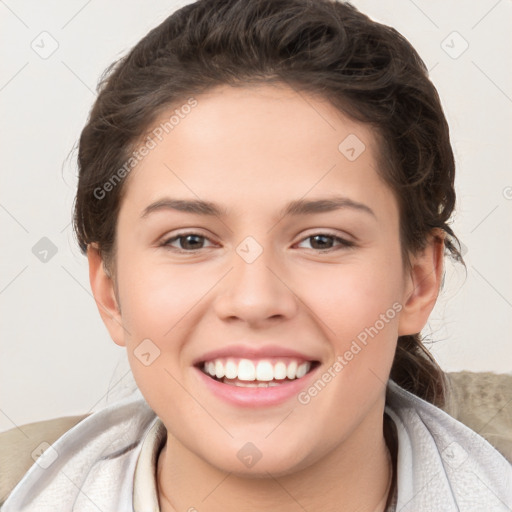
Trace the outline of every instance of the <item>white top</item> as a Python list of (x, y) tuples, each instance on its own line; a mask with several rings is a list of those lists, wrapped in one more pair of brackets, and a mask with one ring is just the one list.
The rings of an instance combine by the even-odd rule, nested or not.
[[(2, 512), (140, 512), (159, 512), (158, 497), (156, 489), (156, 464), (159, 452), (166, 438), (165, 427), (137, 390), (132, 396), (94, 413), (74, 426), (41, 455), (8, 497), (2, 508)], [(483, 438), (438, 408), (399, 387), (395, 382), (389, 381), (386, 411), (395, 423), (398, 435), (397, 483), (396, 510), (402, 512), (510, 512), (512, 508), (512, 465)]]

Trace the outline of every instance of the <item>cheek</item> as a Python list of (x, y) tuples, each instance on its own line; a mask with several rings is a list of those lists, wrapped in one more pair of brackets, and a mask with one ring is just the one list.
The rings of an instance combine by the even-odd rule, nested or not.
[[(176, 325), (187, 313), (193, 304), (197, 303), (211, 286), (208, 282), (213, 279), (203, 272), (192, 271), (184, 266), (159, 264), (153, 265), (146, 263), (142, 264), (142, 259), (140, 264), (134, 261), (119, 268), (120, 280), (120, 293), (122, 297), (123, 315), (127, 329), (139, 335), (161, 339), (171, 336)], [(133, 338), (132, 343), (138, 341)]]
[(160, 265), (151, 265), (132, 255), (119, 265), (120, 289), (122, 300), (122, 319), (127, 332), (125, 339), (127, 354), (135, 381), (148, 402), (155, 410), (161, 410), (181, 397), (182, 389), (178, 383), (181, 379), (180, 361), (191, 330), (188, 321), (189, 315), (193, 315), (193, 308), (212, 285), (207, 279), (198, 279), (200, 273), (187, 270), (184, 266)]
[[(341, 423), (348, 412), (357, 418), (372, 406), (381, 394), (393, 361), (398, 333), (398, 323), (403, 275), (400, 260), (396, 258), (387, 258), (381, 253), (371, 258), (365, 258), (326, 272), (324, 276), (317, 274), (314, 279), (310, 278), (309, 305), (319, 319), (332, 356), (324, 371), (330, 383), (318, 398), (317, 406), (335, 416)], [(306, 390), (307, 399), (319, 392), (314, 389)]]
[(135, 380), (147, 398), (156, 397), (163, 384), (168, 391), (181, 392), (172, 377), (181, 375), (184, 366), (187, 362), (189, 340), (193, 335), (207, 304), (206, 296), (219, 280), (222, 274), (206, 266), (200, 270), (193, 265), (183, 265), (164, 263), (152, 263), (147, 259), (127, 251), (127, 255), (118, 265), (123, 324), (126, 330), (125, 340), (128, 356)]
[[(375, 324), (381, 314), (385, 314), (400, 297), (402, 278), (398, 250), (396, 255), (387, 255), (384, 250), (378, 253), (355, 257), (339, 264), (323, 264), (316, 262), (311, 266), (298, 268), (285, 279), (292, 285), (292, 289), (313, 316), (314, 321), (324, 329), (326, 338), (344, 341), (354, 338), (361, 332)], [(206, 296), (223, 274), (222, 269), (212, 267), (204, 263), (197, 265), (153, 263), (136, 256), (135, 252), (125, 251), (126, 258), (120, 259), (118, 268), (124, 326), (132, 335), (126, 345), (133, 346), (145, 338), (154, 339), (156, 343), (165, 343), (167, 351), (169, 340), (186, 338), (186, 333), (178, 334), (187, 324), (187, 317), (194, 317), (193, 307), (205, 308), (208, 300)]]
[(326, 337), (344, 340), (354, 337), (359, 333), (379, 320), (380, 316), (390, 310), (388, 315), (390, 321), (386, 325), (395, 323), (397, 319), (396, 310), (392, 309), (394, 304), (399, 302), (401, 296), (402, 278), (401, 270), (399, 261), (395, 260), (387, 265), (383, 265), (382, 259), (374, 258), (345, 265), (330, 266), (311, 274), (303, 280), (302, 294), (305, 302), (314, 312), (325, 329)]

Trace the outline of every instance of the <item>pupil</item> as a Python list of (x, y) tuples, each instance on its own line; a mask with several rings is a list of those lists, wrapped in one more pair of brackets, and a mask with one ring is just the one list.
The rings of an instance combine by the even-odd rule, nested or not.
[(183, 237), (182, 236), (182, 240), (186, 240), (184, 241), (186, 242), (182, 243), (182, 248), (189, 248), (194, 249), (198, 248), (193, 246), (195, 245), (192, 243), (192, 247), (186, 247), (189, 242), (190, 239), (196, 239), (196, 240), (202, 238), (202, 237), (194, 235), (187, 235)]
[[(329, 240), (330, 240), (330, 237), (328, 236), (320, 235), (316, 235), (312, 237), (315, 240), (320, 239), (324, 241), (324, 243), (326, 239)], [(322, 247), (322, 242), (320, 245), (320, 249), (325, 249), (325, 242)], [(332, 241), (331, 242), (332, 244)]]

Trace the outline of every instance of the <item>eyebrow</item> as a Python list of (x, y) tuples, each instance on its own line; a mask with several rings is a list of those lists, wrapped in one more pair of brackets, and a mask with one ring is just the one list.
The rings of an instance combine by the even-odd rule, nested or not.
[[(337, 196), (333, 197), (313, 200), (307, 200), (301, 199), (292, 201), (283, 208), (280, 213), (280, 217), (307, 215), (329, 212), (341, 209), (352, 209), (366, 213), (376, 218), (375, 214), (371, 208), (364, 204), (342, 196)], [(227, 217), (227, 210), (212, 202), (200, 200), (190, 200), (167, 198), (163, 198), (154, 202), (145, 208), (140, 217), (145, 218), (150, 214), (158, 211), (173, 210), (194, 214), (209, 216)]]

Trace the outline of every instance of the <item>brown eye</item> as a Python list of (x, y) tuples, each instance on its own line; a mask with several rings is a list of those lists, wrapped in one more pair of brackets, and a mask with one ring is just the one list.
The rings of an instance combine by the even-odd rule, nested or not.
[[(199, 250), (203, 248), (204, 241), (209, 240), (205, 237), (197, 233), (182, 233), (170, 238), (163, 242), (162, 246), (168, 248), (183, 252), (191, 252)], [(179, 247), (172, 246), (176, 242), (178, 241)]]
[(338, 250), (334, 245), (337, 241), (339, 249), (346, 248), (354, 246), (355, 244), (340, 237), (326, 233), (320, 233), (312, 235), (305, 238), (301, 243), (307, 240), (311, 240), (310, 244), (312, 249), (319, 251), (323, 251)]

